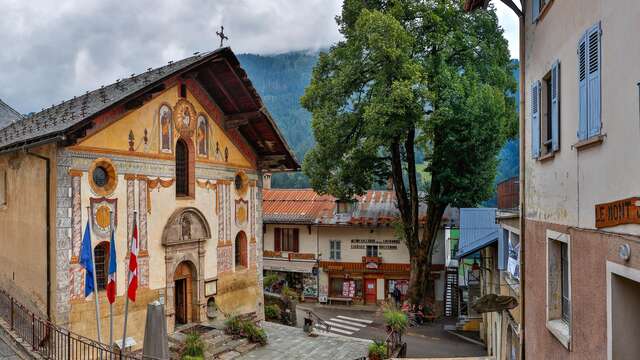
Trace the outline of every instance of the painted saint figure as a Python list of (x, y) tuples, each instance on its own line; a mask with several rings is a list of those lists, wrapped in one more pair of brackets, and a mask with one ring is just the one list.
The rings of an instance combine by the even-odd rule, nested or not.
[(160, 127), (161, 131), (160, 138), (160, 147), (161, 151), (166, 152), (172, 152), (172, 129), (171, 110), (167, 105), (162, 105), (159, 110), (160, 118)]
[(198, 154), (204, 156), (208, 155), (208, 129), (207, 122), (206, 118), (201, 114), (198, 118), (198, 129), (197, 134), (198, 150)]

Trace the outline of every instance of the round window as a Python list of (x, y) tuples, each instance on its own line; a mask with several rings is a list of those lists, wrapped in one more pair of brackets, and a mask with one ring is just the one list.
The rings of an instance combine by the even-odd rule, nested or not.
[(105, 158), (100, 158), (95, 160), (89, 170), (89, 180), (90, 186), (94, 193), (100, 196), (106, 196), (112, 194), (117, 185), (117, 179), (115, 167), (109, 159)]
[(93, 180), (96, 185), (100, 187), (105, 187), (103, 186), (107, 185), (108, 179), (108, 174), (106, 169), (102, 166), (98, 166), (93, 172)]

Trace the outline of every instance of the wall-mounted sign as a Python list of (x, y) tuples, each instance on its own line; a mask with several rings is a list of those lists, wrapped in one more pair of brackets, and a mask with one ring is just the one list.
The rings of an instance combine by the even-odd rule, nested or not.
[(597, 204), (595, 207), (596, 228), (602, 228), (615, 226), (623, 224), (640, 224), (640, 197), (634, 197), (609, 203)]
[(367, 263), (366, 263), (365, 267), (368, 269), (378, 269), (378, 263), (374, 262), (369, 262)]
[(212, 280), (210, 281), (205, 282), (205, 296), (217, 295), (217, 280)]

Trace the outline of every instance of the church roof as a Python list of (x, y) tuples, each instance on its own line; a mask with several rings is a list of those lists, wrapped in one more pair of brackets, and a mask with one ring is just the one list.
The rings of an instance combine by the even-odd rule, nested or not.
[(233, 129), (237, 130), (247, 141), (263, 163), (263, 167), (272, 171), (299, 169), (299, 165), (288, 145), (239, 62), (230, 48), (226, 47), (209, 52), (192, 56), (155, 69), (149, 68), (146, 72), (128, 77), (45, 109), (37, 113), (25, 117), (0, 130), (0, 152), (51, 142), (64, 141), (67, 145), (72, 144), (75, 139), (84, 135), (93, 125), (92, 120), (117, 105), (123, 105), (127, 109), (133, 109), (150, 95), (165, 89), (164, 81), (179, 76), (196, 79), (223, 112), (234, 124)]
[(0, 99), (0, 129), (1, 129), (20, 119), (21, 115), (7, 104)]

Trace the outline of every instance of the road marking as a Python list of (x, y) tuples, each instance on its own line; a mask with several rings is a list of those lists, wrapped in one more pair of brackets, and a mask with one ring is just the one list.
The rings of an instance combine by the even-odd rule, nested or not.
[(351, 321), (335, 318), (332, 318), (329, 320), (333, 321), (343, 323), (354, 326), (357, 326), (363, 328), (367, 327), (367, 325), (362, 324)]
[[(335, 327), (330, 327), (329, 332), (336, 332), (348, 335), (351, 335), (355, 332), (340, 329)], [(326, 330), (324, 327), (317, 325), (314, 326), (322, 331), (326, 332)]]
[(331, 321), (326, 321), (324, 322), (328, 324), (332, 326), (330, 327), (335, 327), (342, 328), (353, 331), (359, 331), (360, 329), (360, 328), (349, 326)]
[(337, 318), (354, 321), (360, 322), (368, 324), (370, 324), (374, 322), (370, 320), (367, 320), (355, 318), (339, 315), (338, 314)]

